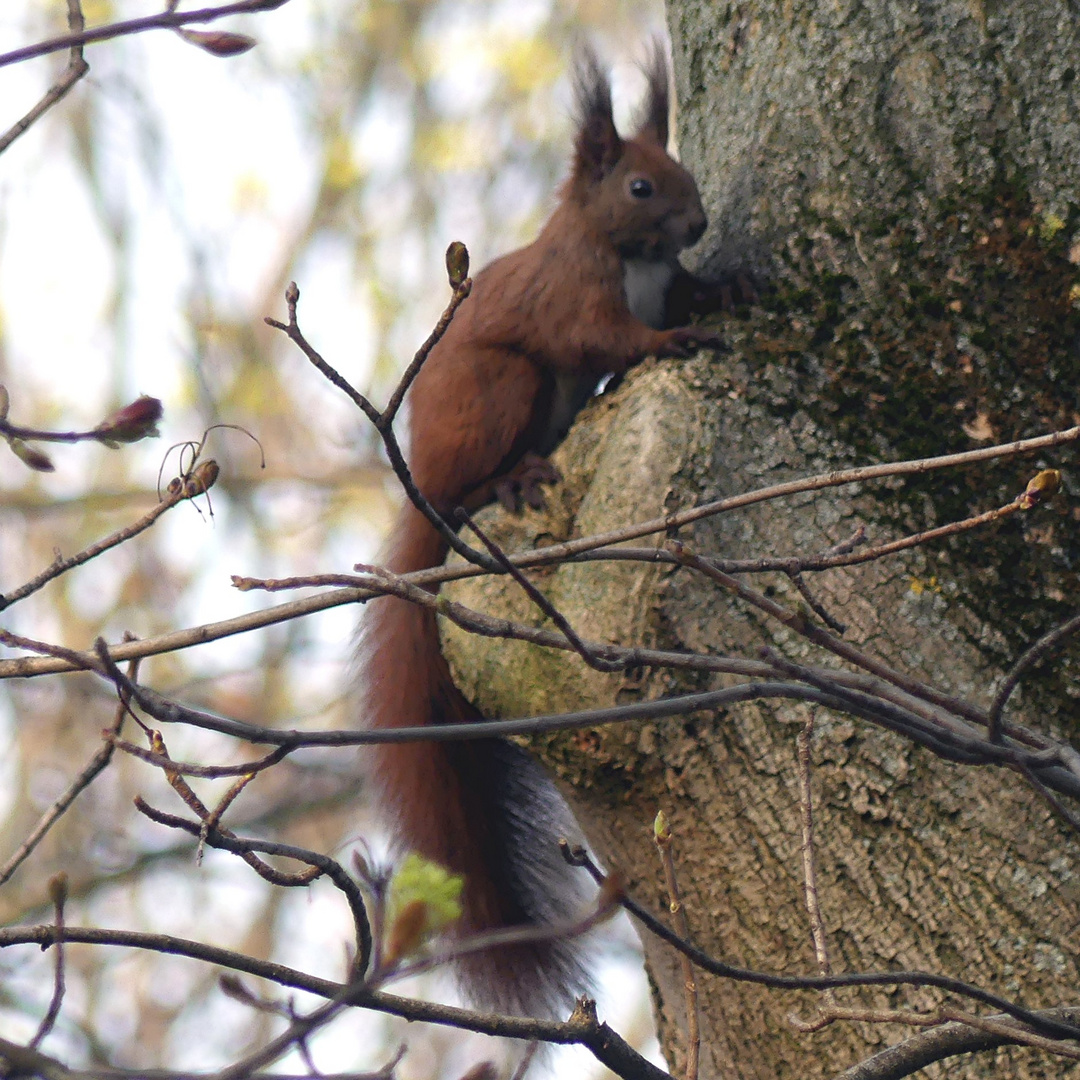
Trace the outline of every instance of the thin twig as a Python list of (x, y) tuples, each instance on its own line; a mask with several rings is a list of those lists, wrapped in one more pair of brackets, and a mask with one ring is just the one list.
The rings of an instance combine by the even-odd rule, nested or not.
[(157, 767), (169, 770), (185, 776), (193, 776), (203, 778), (219, 778), (233, 776), (246, 776), (258, 773), (278, 763), (297, 748), (286, 744), (280, 746), (262, 758), (252, 762), (228, 766), (215, 766), (186, 762), (181, 762), (149, 750), (106, 732), (106, 738), (113, 747)]
[[(7, 1066), (9, 1076), (40, 1077), (46, 1080), (206, 1080), (188, 1070), (105, 1067), (70, 1068), (54, 1058), (0, 1037), (0, 1064)], [(317, 1080), (393, 1080), (393, 1067), (400, 1061), (399, 1057), (375, 1072), (345, 1072), (321, 1074)], [(282, 1073), (276, 1072), (251, 1072), (249, 1080), (311, 1080), (311, 1073)]]
[[(317, 852), (282, 843), (239, 837), (234, 833), (217, 825), (209, 829), (204, 837), (201, 824), (159, 810), (136, 798), (136, 807), (155, 822), (205, 840), (208, 845), (242, 856), (258, 851), (262, 853), (306, 863), (326, 876), (345, 896), (352, 914), (357, 935), (358, 953), (357, 970), (362, 973), (368, 967), (372, 944), (372, 935), (362, 895), (356, 883), (336, 860)], [(300, 875), (285, 875), (294, 879), (280, 884), (303, 885), (310, 883), (298, 880)]]
[[(811, 708), (804, 726), (797, 736), (796, 745), (797, 774), (799, 793), (801, 834), (801, 851), (803, 866), (805, 900), (819, 972), (825, 976), (831, 973), (826, 934), (818, 896), (813, 831), (813, 807), (811, 785), (812, 743), (815, 715), (815, 710)], [(825, 991), (824, 996), (829, 1005), (834, 1002), (833, 991)]]
[[(685, 908), (681, 900), (673, 856), (672, 834), (666, 815), (661, 811), (657, 815), (654, 827), (654, 840), (660, 854), (669, 901), (669, 910), (676, 924), (677, 933), (685, 940), (689, 940), (689, 926)], [(692, 963), (687, 955), (681, 953), (687, 1026), (687, 1053), (686, 1080), (697, 1080), (700, 1050), (700, 1036), (697, 986)]]
[[(516, 567), (548, 565), (647, 535), (665, 533), (704, 518), (761, 502), (802, 492), (899, 475), (907, 475), (1034, 451), (1075, 441), (1080, 435), (1080, 426), (1049, 435), (954, 455), (832, 472), (761, 489), (616, 530), (573, 540), (510, 556)], [(337, 593), (318, 595), (226, 620), (150, 638), (133, 645), (113, 647), (113, 659), (120, 660), (155, 655), (255, 629), (327, 609), (368, 599), (373, 593), (361, 588), (346, 588)], [(63, 664), (54, 659), (23, 658), (0, 661), (0, 678), (28, 677), (86, 668), (86, 663)], [(436, 568), (407, 575), (407, 580), (417, 585), (428, 585), (475, 576), (486, 571), (473, 566)], [(671, 555), (647, 549), (646, 557), (675, 562)], [(786, 570), (785, 564), (765, 568)], [(620, 558), (618, 551), (604, 557)]]
[(305, 1016), (297, 1016), (284, 1032), (259, 1049), (242, 1057), (238, 1061), (214, 1074), (209, 1080), (247, 1080), (253, 1071), (267, 1067), (282, 1057), (295, 1045), (301, 1045), (311, 1033), (325, 1026), (350, 1005), (351, 988), (347, 987), (337, 996)]
[[(72, 43), (68, 63), (59, 78), (32, 109), (0, 137), (0, 155), (4, 152), (15, 140), (29, 129), (43, 114), (60, 101), (90, 69), (84, 58), (82, 42)], [(84, 17), (79, 0), (67, 0), (69, 30), (74, 35), (81, 34), (85, 27)]]
[[(294, 874), (279, 871), (255, 855), (251, 846), (246, 846), (236, 852), (262, 878), (272, 884), (284, 887), (305, 887), (322, 874), (322, 868), (316, 865), (309, 865), (308, 869)], [(169, 781), (181, 797), (199, 818), (198, 835), (204, 840), (203, 824), (211, 816), (210, 812), (178, 774), (170, 774), (166, 771)], [(140, 812), (157, 823), (175, 825), (176, 820), (166, 821), (167, 815), (146, 803), (139, 795), (135, 797), (135, 806)], [(228, 839), (236, 839), (235, 834), (218, 823), (212, 831)]]
[(871, 1023), (891, 1023), (917, 1027), (931, 1027), (944, 1022), (940, 1009), (927, 1013), (901, 1009), (873, 1009), (857, 1007), (852, 1008), (836, 1005), (830, 990), (822, 994), (823, 999), (828, 993), (831, 1004), (819, 1006), (818, 1014), (811, 1020), (806, 1020), (793, 1013), (787, 1016), (789, 1024), (799, 1032), (805, 1034), (814, 1034), (839, 1021), (847, 1021)]
[[(854, 548), (865, 543), (865, 526), (860, 526), (852, 537), (815, 556), (787, 556), (735, 559), (704, 556), (717, 569), (730, 574), (780, 572), (790, 575), (840, 568), (876, 560), (926, 543), (932, 540), (970, 530), (991, 523), (1024, 508), (1014, 500), (1003, 507), (860, 551), (854, 559), (849, 557)], [(559, 544), (507, 555), (512, 565), (529, 568), (564, 562), (623, 561), (653, 562), (678, 566), (678, 560), (669, 552), (659, 547), (632, 547), (625, 544), (619, 547), (609, 546), (590, 547), (569, 553)], [(233, 577), (234, 586), (242, 590), (283, 591), (296, 588), (336, 586), (353, 587), (359, 584), (361, 576), (344, 574), (324, 574), (272, 579)], [(485, 572), (473, 566), (456, 565), (408, 575), (410, 582), (432, 584), (476, 576)]]
[(828, 488), (899, 476), (921, 475), (933, 471), (1004, 458), (1063, 445), (1080, 439), (1080, 425), (1040, 437), (950, 455), (839, 470), (794, 480), (709, 502), (698, 506), (606, 532), (545, 547), (527, 559), (515, 559), (515, 564), (521, 566), (535, 565), (534, 561), (557, 561), (587, 551), (654, 534), (667, 534), (696, 521), (766, 501)]
[[(1021, 745), (992, 745), (962, 721), (926, 703), (926, 691), (921, 702), (905, 689), (890, 685), (870, 676), (826, 669), (802, 668), (774, 654), (770, 663), (672, 653), (655, 655), (646, 650), (633, 650), (639, 661), (690, 670), (713, 670), (768, 678), (778, 671), (790, 673), (810, 686), (770, 681), (699, 695), (560, 716), (432, 728), (325, 732), (273, 731), (180, 706), (143, 687), (134, 687), (117, 668), (103, 642), (99, 642), (93, 658), (0, 631), (0, 642), (64, 657), (83, 668), (104, 673), (118, 686), (127, 686), (138, 703), (161, 723), (186, 723), (267, 745), (357, 745), (371, 742), (479, 738), (490, 735), (564, 729), (589, 724), (656, 718), (699, 709), (718, 708), (735, 701), (772, 697), (785, 697), (813, 702), (867, 719), (912, 738), (950, 760), (978, 764), (1027, 765), (1053, 789), (1072, 795), (1080, 793), (1080, 773), (1071, 765), (1075, 753), (1070, 747), (1011, 723), (1007, 733)], [(568, 647), (562, 635), (553, 635), (555, 647)], [(440, 609), (445, 601), (425, 596)], [(613, 647), (597, 646), (610, 656)], [(784, 618), (795, 618), (777, 607)]]
[(37, 1030), (28, 1045), (30, 1049), (36, 1050), (53, 1027), (60, 1011), (65, 991), (65, 956), (63, 940), (64, 928), (64, 912), (68, 886), (66, 873), (60, 872), (49, 881), (50, 892), (54, 907), (54, 918), (56, 930), (54, 981), (53, 993), (47, 1010)]
[(1030, 1046), (1058, 1056), (1080, 1062), (1080, 1049), (1073, 1046), (1064, 1045), (1060, 1040), (1049, 1038), (1027, 1030), (1014, 1022), (1010, 1023), (1011, 1017), (983, 1017), (946, 1006), (941, 1009), (942, 1018), (951, 1022), (958, 1022), (993, 1035), (998, 1035), (1018, 1044)]
[[(1055, 1039), (1050, 1039), (1032, 1032), (1006, 1015), (983, 1017), (944, 1005), (931, 1013), (919, 1013), (906, 1010), (853, 1008), (840, 1007), (833, 1003), (822, 1008), (820, 1017), (813, 1021), (804, 1021), (789, 1016), (789, 1020), (801, 1033), (812, 1033), (838, 1021), (849, 1021), (878, 1024), (900, 1024), (919, 1027), (939, 1027), (946, 1024), (959, 1025), (998, 1037), (998, 1045), (1005, 1043), (1029, 1046), (1057, 1056), (1080, 1061), (1080, 1050)], [(886, 1078), (894, 1080), (908, 1072), (886, 1072)]]
[(802, 682), (761, 681), (702, 693), (572, 713), (507, 720), (393, 729), (310, 731), (270, 729), (195, 710), (169, 700), (144, 687), (131, 683), (111, 660), (103, 642), (99, 641), (97, 654), (101, 670), (117, 687), (127, 689), (136, 703), (161, 723), (181, 723), (216, 731), (259, 744), (299, 746), (359, 745), (396, 742), (457, 740), (568, 729), (605, 723), (647, 720), (725, 707), (735, 702), (776, 697), (807, 701), (865, 719), (900, 733), (949, 760), (971, 764), (1023, 765), (1033, 769), (1044, 783), (1066, 794), (1080, 795), (1080, 777), (1056, 764), (1072, 750), (1047, 739), (1030, 738), (1035, 752), (1014, 744), (991, 744), (973, 728), (953, 716), (926, 716), (905, 707), (903, 694), (879, 697), (874, 694), (874, 681), (857, 675), (844, 677), (844, 673), (798, 666), (767, 649), (769, 663), (757, 669), (765, 675), (782, 672)]
[[(353, 1003), (412, 1020), (448, 1025), (488, 1034), (563, 1044), (579, 1043), (588, 1047), (598, 1059), (622, 1075), (625, 1061), (642, 1060), (607, 1026), (571, 1021), (565, 1024), (513, 1017), (484, 1016), (467, 1010), (411, 1000), (352, 985)], [(716, 973), (735, 978), (745, 975), (748, 981), (790, 989), (820, 989), (823, 985), (930, 985), (980, 1000), (1042, 1032), (1063, 1038), (1080, 1038), (1080, 1010), (1063, 1009), (1035, 1012), (1004, 1001), (959, 980), (917, 972), (875, 973), (804, 977), (776, 976), (725, 966), (685, 943), (646, 910), (623, 897), (622, 903), (637, 917), (640, 910), (645, 926), (678, 949), (688, 949), (693, 960), (708, 970), (710, 966), (727, 969)], [(348, 989), (341, 984), (215, 946), (165, 935), (69, 926), (63, 934), (67, 942), (143, 949), (196, 959), (331, 998)], [(45, 925), (0, 928), (0, 948), (19, 944), (54, 945), (55, 926)], [(575, 859), (602, 882), (604, 874), (580, 851)], [(634, 1074), (658, 1080), (669, 1075), (653, 1068)], [(855, 1074), (846, 1074), (844, 1080), (854, 1080)]]
[[(42, 815), (30, 833), (15, 852), (0, 868), (0, 885), (5, 883), (77, 798), (109, 764), (114, 752), (113, 740), (119, 735), (127, 711), (130, 694), (125, 690), (121, 690), (112, 726), (104, 734), (104, 744), (93, 756), (88, 763), (69, 786)], [(133, 684), (137, 679), (139, 661), (135, 659), (129, 662), (127, 677)]]
[(1080, 816), (1075, 813), (1059, 799), (1046, 786), (1034, 773), (1030, 768), (1021, 765), (1016, 768), (1040, 797), (1044, 799), (1054, 812), (1074, 830), (1080, 833)]
[(670, 540), (665, 544), (681, 563), (700, 571), (745, 601), (774, 618), (807, 639), (855, 665), (899, 687), (916, 698), (921, 698), (935, 706), (984, 726), (987, 722), (986, 714), (969, 702), (943, 693), (913, 677), (900, 673), (881, 662), (869, 657), (853, 645), (814, 625), (802, 613), (789, 610), (732, 576), (716, 569), (709, 560), (694, 553), (685, 542)]
[[(649, 1080), (671, 1080), (667, 1073), (650, 1066), (607, 1025), (572, 1020), (566, 1023), (526, 1018), (481, 1014), (465, 1009), (419, 1001), (371, 990), (358, 983), (347, 985), (319, 978), (280, 964), (260, 960), (232, 950), (169, 935), (97, 928), (67, 927), (64, 933), (65, 942), (140, 949), (166, 954), (183, 956), (272, 981), (280, 986), (305, 990), (321, 997), (335, 998), (348, 990), (350, 1003), (414, 1021), (423, 1021), (492, 1035), (562, 1044), (583, 1044), (602, 1062), (622, 1076), (633, 1075)], [(22, 944), (31, 944), (46, 947), (55, 943), (55, 927), (48, 924), (33, 926), (0, 927), (0, 948)], [(623, 1071), (635, 1063), (644, 1063), (636, 1072)]]
[(150, 527), (166, 512), (190, 496), (182, 489), (175, 492), (167, 492), (160, 502), (137, 521), (97, 541), (81, 551), (67, 558), (59, 558), (49, 567), (34, 578), (6, 595), (0, 596), (0, 612), (26, 597), (72, 568), (85, 564), (102, 553), (131, 539)]
[[(297, 747), (366, 745), (423, 741), (454, 741), (529, 734), (594, 726), (607, 723), (647, 721), (692, 713), (719, 710), (741, 701), (776, 698), (815, 702), (828, 708), (876, 719), (879, 710), (797, 682), (767, 681), (749, 683), (717, 690), (602, 708), (508, 720), (497, 720), (392, 729), (311, 731), (265, 728), (179, 705), (140, 685), (128, 684), (134, 700), (160, 723), (180, 723), (215, 731), (258, 744)], [(1002, 761), (1022, 756), (1003, 747), (998, 750)], [(978, 745), (969, 750), (970, 755), (977, 758)], [(109, 675), (115, 681), (119, 673), (110, 669)]]
[[(1001, 1026), (993, 1034), (984, 1027), (974, 1028), (966, 1023), (949, 1023), (915, 1035), (845, 1070), (834, 1080), (897, 1080), (915, 1074), (927, 1066), (954, 1056), (992, 1050), (1004, 1045), (1021, 1041), (1016, 1034), (1023, 1031), (1007, 1016), (980, 1018), (983, 1024), (991, 1020)], [(1066, 1007), (1039, 1011), (1040, 1016), (1080, 1023), (1080, 1008)]]
[[(284, 332), (301, 350), (311, 363), (334, 385), (344, 392), (372, 423), (380, 435), (391, 466), (411, 503), (420, 511), (449, 547), (469, 562), (490, 572), (499, 569), (494, 560), (464, 543), (416, 485), (392, 426), (367, 398), (354, 387), (313, 348), (299, 327), (297, 317), (299, 290), (295, 282), (290, 282), (286, 292), (288, 324), (267, 317), (264, 321), (269, 325)], [(423, 351), (410, 365), (398, 388), (404, 398), (403, 385), (414, 378), (428, 353)], [(453, 300), (438, 325), (445, 331), (457, 306)], [(400, 400), (396, 390), (392, 400), (397, 410)]]
[[(171, 766), (171, 760), (160, 732), (154, 730), (151, 734), (152, 750), (165, 761), (162, 768), (168, 782), (201, 822), (200, 833), (200, 844), (196, 854), (196, 862), (200, 860), (202, 843), (211, 828), (227, 838), (235, 839), (235, 834), (220, 824), (220, 816), (231, 800), (234, 790), (238, 793), (250, 778), (240, 778), (244, 782), (238, 790), (234, 786), (214, 811), (209, 810), (178, 771)], [(277, 870), (256, 856), (251, 849), (238, 852), (242, 859), (263, 878), (272, 884), (288, 887), (306, 886), (323, 872), (319, 866), (309, 866), (308, 870), (293, 874), (287, 874)], [(154, 817), (156, 812), (137, 795), (135, 802), (136, 808), (154, 820), (161, 821), (161, 816)]]
[(861, 523), (847, 539), (836, 544), (822, 552), (822, 556), (827, 557), (847, 554), (866, 543), (866, 526)]
[[(1054, 1020), (964, 981), (940, 974), (920, 971), (870, 972), (804, 976), (780, 975), (738, 967), (712, 957), (677, 934), (645, 907), (624, 893), (619, 897), (622, 906), (656, 936), (687, 956), (703, 970), (719, 977), (780, 989), (807, 989), (820, 990), (859, 986), (903, 985), (932, 987), (980, 1002), (1005, 1013), (1029, 1025), (1038, 1032), (1054, 1038), (1080, 1039), (1080, 1023)], [(584, 867), (597, 883), (602, 885), (607, 877), (584, 848), (571, 848), (566, 844), (563, 854), (572, 864)]]
[(0, 55), (0, 68), (59, 51), (156, 29), (174, 29), (188, 24), (210, 22), (230, 15), (254, 13), (273, 10), (283, 6), (290, 0), (238, 0), (221, 6), (184, 12), (168, 12), (109, 24), (56, 37)]
[(1025, 673), (1043, 660), (1066, 639), (1080, 630), (1080, 612), (1062, 624), (1041, 637), (1024, 652), (1006, 675), (997, 690), (988, 712), (988, 736), (994, 743), (1001, 740), (1001, 718), (1007, 701)]
[(812, 611), (831, 629), (843, 636), (847, 628), (845, 624), (834, 617), (814, 595), (805, 581), (800, 571), (788, 571), (787, 575)]
[(777, 571), (788, 573), (815, 572), (858, 565), (877, 560), (890, 555), (999, 521), (1027, 508), (1017, 498), (1004, 506), (875, 546), (853, 551), (848, 548), (850, 541), (818, 556), (769, 558), (738, 560), (710, 560), (720, 569), (730, 573)]
[(590, 667), (603, 672), (612, 672), (624, 670), (626, 666), (624, 661), (604, 658), (588, 647), (575, 631), (570, 623), (542, 592), (534, 586), (520, 570), (515, 567), (502, 550), (476, 523), (464, 508), (459, 507), (455, 515), (471, 529), (496, 561), (513, 579), (545, 616), (552, 620), (574, 650)]
[(450, 301), (431, 333), (415, 354), (412, 360), (404, 372), (381, 415), (376, 426), (381, 430), (392, 425), (409, 388), (434, 347), (444, 336), (458, 308), (471, 293), (473, 279), (466, 277), (454, 290)]

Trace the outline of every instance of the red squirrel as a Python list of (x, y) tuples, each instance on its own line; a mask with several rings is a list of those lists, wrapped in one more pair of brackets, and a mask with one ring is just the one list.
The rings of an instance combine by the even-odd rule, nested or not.
[[(557, 207), (534, 243), (492, 262), (476, 276), (473, 288), (410, 387), (409, 466), (417, 487), (448, 522), (459, 505), (472, 510), (493, 500), (538, 502), (537, 484), (558, 477), (542, 458), (552, 450), (604, 376), (621, 373), (647, 356), (686, 357), (699, 347), (720, 345), (715, 334), (693, 326), (662, 330), (667, 292), (681, 269), (676, 256), (704, 233), (707, 223), (694, 179), (668, 155), (669, 68), (658, 44), (647, 67), (648, 93), (635, 135), (621, 139), (613, 121), (609, 82), (591, 51), (581, 55), (576, 72), (577, 129), (571, 173), (560, 190)], [(579, 835), (571, 813), (547, 775), (521, 748), (501, 738), (455, 742), (369, 746), (374, 799), (400, 845), (465, 876), (461, 935), (504, 927), (561, 922), (580, 914), (583, 871), (566, 866), (557, 848), (558, 837)], [(362, 623), (359, 648), (361, 724), (375, 729), (481, 720), (480, 712), (456, 689), (441, 650), (434, 613), (393, 597), (371, 601)], [(464, 991), (477, 1005), (511, 1013), (552, 1015), (589, 986), (578, 944), (556, 940), (550, 944), (489, 949), (456, 962)], [(448, 551), (446, 541), (411, 503), (405, 503), (390, 536), (384, 564), (399, 574), (440, 565)]]

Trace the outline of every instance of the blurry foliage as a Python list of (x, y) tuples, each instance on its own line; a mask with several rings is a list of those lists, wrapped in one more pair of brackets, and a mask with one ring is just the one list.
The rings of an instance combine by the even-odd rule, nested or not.
[[(170, 442), (198, 438), (212, 422), (241, 424), (259, 438), (268, 459), (236, 431), (214, 432), (208, 448), (223, 470), (211, 502), (183, 503), (140, 538), (70, 573), (4, 613), (5, 628), (71, 648), (228, 617), (266, 600), (229, 589), (229, 573), (277, 575), (343, 570), (373, 554), (396, 496), (364, 423), (262, 319), (282, 314), (284, 286), (298, 280), (304, 329), (335, 364), (380, 402), (448, 297), (442, 254), (451, 238), (468, 243), (476, 266), (530, 238), (546, 214), (568, 149), (569, 95), (564, 75), (576, 38), (588, 37), (614, 58), (633, 60), (662, 19), (659, 0), (472, 0), (293, 0), (282, 9), (229, 27), (256, 36), (260, 46), (241, 58), (218, 60), (162, 31), (89, 47), (89, 78), (0, 159), (0, 375), (21, 423), (60, 428), (91, 424), (143, 391), (165, 401), (162, 441), (111, 451), (95, 444), (55, 449), (56, 474), (34, 474), (9, 454), (0, 464), (0, 591), (142, 515), (154, 503), (157, 472)], [(119, 755), (0, 891), (3, 922), (48, 918), (48, 877), (63, 868), (71, 881), (69, 920), (188, 934), (288, 962), (302, 939), (307, 969), (340, 977), (345, 916), (319, 883), (304, 895), (271, 891), (236, 860), (215, 851), (195, 870), (193, 845), (137, 817), (132, 796), (177, 811), (176, 797), (153, 768)], [(115, 950), (71, 949), (68, 1000), (48, 1044), (77, 1062), (203, 1067), (232, 1058), (265, 1033), (266, 1017), (223, 997), (205, 966)], [(142, 678), (192, 703), (261, 723), (348, 724), (342, 705), (353, 613), (339, 612), (143, 662)], [(98, 681), (80, 674), (0, 685), (0, 865), (99, 747), (116, 705)], [(331, 852), (359, 834), (353, 761), (310, 755), (262, 774), (230, 812), (233, 829), (265, 829), (284, 840)], [(0, 955), (0, 1033), (24, 1039), (35, 1029), (51, 991), (50, 958), (21, 949)], [(0, 14), (0, 48), (12, 48), (64, 31), (65, 3), (24, 0)], [(60, 56), (0, 71), (5, 127), (31, 106), (64, 61)], [(252, 99), (262, 157), (245, 162), (221, 153), (223, 137), (247, 148), (250, 132), (217, 130), (235, 98)], [(173, 757), (225, 763), (243, 750), (208, 732), (166, 732)], [(138, 3), (83, 0), (88, 26), (147, 13)], [(440, 1049), (414, 1077), (454, 1069), (452, 1053)], [(60, 288), (25, 300), (23, 278)], [(163, 484), (180, 468), (175, 450), (162, 469)], [(38, 232), (16, 244), (31, 211)], [(337, 1065), (369, 1064), (352, 1048)], [(217, 782), (194, 781), (197, 791), (221, 794)]]

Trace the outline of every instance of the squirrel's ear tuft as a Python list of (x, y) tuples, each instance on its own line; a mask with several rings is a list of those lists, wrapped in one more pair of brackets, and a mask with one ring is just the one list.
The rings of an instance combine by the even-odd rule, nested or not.
[(636, 136), (651, 139), (666, 151), (668, 141), (670, 100), (670, 76), (665, 47), (662, 39), (656, 36), (651, 43), (649, 55), (641, 66), (647, 80), (647, 96), (637, 116)]
[(622, 155), (622, 143), (613, 120), (610, 82), (600, 67), (597, 56), (591, 48), (584, 46), (578, 49), (575, 65), (574, 82), (577, 113), (574, 174), (598, 181), (608, 174)]

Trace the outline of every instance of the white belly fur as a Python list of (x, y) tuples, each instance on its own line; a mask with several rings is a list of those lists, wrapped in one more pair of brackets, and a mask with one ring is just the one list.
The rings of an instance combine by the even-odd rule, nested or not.
[(623, 263), (623, 282), (625, 299), (632, 314), (646, 324), (657, 329), (663, 328), (665, 311), (666, 295), (675, 271), (669, 262), (638, 259), (625, 259)]

